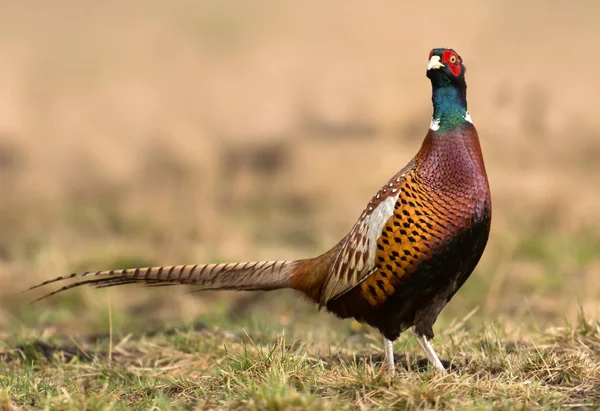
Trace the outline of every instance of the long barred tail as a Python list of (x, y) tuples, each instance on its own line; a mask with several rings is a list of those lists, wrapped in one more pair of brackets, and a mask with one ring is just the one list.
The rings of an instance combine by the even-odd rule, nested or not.
[(199, 286), (199, 290), (270, 290), (290, 287), (290, 279), (297, 261), (272, 261), (237, 263), (185, 265), (139, 268), (79, 273), (74, 273), (68, 276), (63, 276), (37, 284), (28, 289), (31, 290), (60, 281), (71, 279), (78, 279), (73, 283), (62, 287), (39, 298), (35, 302), (76, 287), (87, 285), (101, 288), (136, 283), (144, 283), (152, 286), (175, 285), (181, 284)]

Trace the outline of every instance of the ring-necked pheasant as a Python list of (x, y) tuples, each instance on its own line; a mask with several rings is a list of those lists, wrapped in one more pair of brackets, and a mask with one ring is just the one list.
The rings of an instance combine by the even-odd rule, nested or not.
[(268, 290), (291, 288), (299, 291), (322, 307), (342, 318), (353, 317), (378, 329), (384, 336), (385, 357), (392, 374), (394, 370), (392, 343), (406, 328), (413, 327), (417, 340), (433, 366), (442, 372), (444, 368), (429, 341), (434, 336), (432, 327), (440, 312), (471, 274), (479, 260), (487, 243), (491, 221), (491, 196), (477, 133), (467, 110), (465, 70), (461, 57), (452, 49), (437, 48), (430, 51), (427, 75), (432, 84), (433, 115), (429, 130), (417, 155), (377, 192), (349, 233), (329, 251), (317, 257), (294, 261), (274, 261), (220, 264), (202, 264), (116, 270), (80, 273), (43, 282), (30, 289), (71, 278), (79, 279), (41, 298), (82, 285), (105, 287), (134, 283), (195, 285), (208, 290)]

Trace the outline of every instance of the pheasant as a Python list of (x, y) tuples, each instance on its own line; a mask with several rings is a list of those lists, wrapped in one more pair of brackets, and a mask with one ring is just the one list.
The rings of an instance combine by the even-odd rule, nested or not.
[(485, 249), (491, 225), (491, 195), (477, 132), (467, 111), (465, 69), (462, 59), (453, 49), (437, 48), (430, 52), (426, 74), (432, 85), (433, 114), (429, 130), (417, 155), (375, 194), (349, 233), (330, 250), (316, 257), (292, 261), (287, 260), (217, 264), (196, 264), (77, 273), (49, 280), (34, 286), (29, 290), (67, 279), (77, 280), (45, 295), (41, 299), (78, 286), (87, 285), (101, 288), (136, 283), (155, 285), (181, 284), (198, 286), (204, 290), (271, 290), (289, 288), (299, 291), (319, 306), (341, 318), (353, 318), (377, 328), (383, 334), (385, 362), (393, 376), (394, 364), (392, 342), (405, 330), (412, 327), (417, 341), (433, 367), (442, 372), (446, 371), (429, 341), (435, 336), (432, 327), (441, 311), (471, 274)]

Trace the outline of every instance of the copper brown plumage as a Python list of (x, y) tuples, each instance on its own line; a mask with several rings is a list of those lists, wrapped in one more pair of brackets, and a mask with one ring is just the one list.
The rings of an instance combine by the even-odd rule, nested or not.
[(417, 340), (434, 367), (442, 371), (443, 367), (429, 341), (433, 336), (433, 325), (440, 312), (469, 276), (479, 261), (488, 239), (491, 220), (491, 197), (477, 132), (471, 121), (466, 102), (465, 70), (460, 56), (452, 49), (435, 49), (430, 52), (427, 76), (432, 82), (433, 117), (430, 128), (419, 151), (411, 161), (377, 192), (349, 233), (333, 248), (320, 256), (303, 260), (216, 264), (202, 264), (103, 271), (70, 275), (41, 283), (31, 289), (72, 278), (76, 281), (46, 295), (42, 298), (82, 285), (106, 287), (136, 283), (155, 285), (187, 284), (213, 290), (269, 290), (290, 288), (300, 291), (320, 306), (342, 318), (352, 317), (376, 327), (384, 335), (387, 364), (394, 373), (392, 342), (404, 330), (413, 327)]

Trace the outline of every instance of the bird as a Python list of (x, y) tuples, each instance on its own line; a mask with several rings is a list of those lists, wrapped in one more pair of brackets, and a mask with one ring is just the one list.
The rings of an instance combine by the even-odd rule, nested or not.
[(492, 210), (490, 189), (477, 131), (467, 110), (465, 66), (459, 54), (451, 48), (433, 48), (429, 54), (426, 75), (431, 82), (433, 112), (429, 128), (416, 155), (374, 195), (351, 229), (335, 246), (318, 256), (304, 259), (210, 264), (193, 264), (77, 273), (48, 280), (33, 286), (29, 290), (69, 279), (75, 281), (48, 293), (36, 301), (79, 286), (110, 287), (136, 283), (156, 286), (165, 285), (191, 285), (203, 290), (236, 290), (241, 291), (291, 289), (298, 291), (323, 309), (341, 318), (352, 318), (376, 328), (384, 338), (384, 365), (393, 376), (395, 372), (393, 342), (402, 332), (411, 328), (432, 369), (444, 373), (445, 369), (430, 341), (434, 338), (433, 326), (442, 310), (470, 276), (481, 258), (489, 238)]

